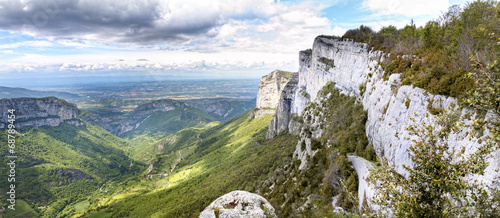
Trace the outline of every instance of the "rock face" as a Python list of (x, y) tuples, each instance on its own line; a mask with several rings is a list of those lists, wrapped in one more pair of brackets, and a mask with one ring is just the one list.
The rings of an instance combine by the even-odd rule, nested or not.
[(199, 217), (202, 218), (214, 218), (218, 217), (223, 218), (232, 218), (249, 217), (256, 218), (277, 217), (274, 211), (275, 211), (268, 201), (259, 195), (251, 193), (244, 191), (233, 191), (218, 198), (208, 206), (202, 211)]
[(298, 79), (298, 73), (295, 73), (290, 76), (289, 80), (283, 88), (281, 92), (281, 95), (279, 99), (277, 107), (276, 112), (269, 126), (269, 130), (267, 134), (266, 138), (273, 138), (278, 135), (282, 132), (288, 129), (292, 116), (292, 112), (291, 110), (292, 106), (292, 102), (294, 98), (295, 93), (297, 89)]
[(155, 112), (166, 112), (174, 110), (177, 108), (185, 108), (188, 106), (184, 103), (169, 99), (163, 99), (161, 100), (153, 101), (153, 102), (141, 105), (135, 109), (127, 119), (118, 127), (114, 133), (117, 135), (121, 135), (137, 128), (141, 125), (142, 122)]
[[(366, 179), (369, 175), (369, 171), (374, 168), (374, 164), (363, 158), (356, 156), (352, 155), (348, 155), (348, 160), (352, 162), (358, 176), (359, 183), (358, 190), (359, 207), (361, 208), (366, 196), (366, 200), (368, 204), (368, 205), (372, 205), (369, 199), (371, 199), (375, 196), (375, 192), (374, 188), (369, 185), (366, 180)], [(373, 206), (372, 207), (372, 209), (376, 209)]]
[(2, 114), (0, 118), (0, 128), (7, 128), (8, 124), (8, 109), (15, 109), (15, 113), (16, 119), (14, 124), (17, 129), (29, 126), (39, 127), (42, 126), (57, 126), (61, 123), (68, 123), (77, 126), (84, 125), (85, 123), (78, 119), (79, 111), (76, 105), (54, 97), (46, 97), (42, 98), (24, 98), (4, 99), (0, 99), (0, 110)]
[[(367, 44), (340, 40), (325, 36), (320, 36), (315, 39), (312, 50), (300, 52), (299, 57), (300, 68), (298, 78), (294, 93), (290, 99), (290, 93), (282, 94), (279, 102), (283, 104), (276, 109), (276, 118), (271, 123), (267, 137), (271, 138), (291, 127), (293, 123), (286, 123), (290, 114), (304, 115), (306, 105), (310, 102), (318, 102), (317, 95), (319, 90), (330, 81), (335, 83), (336, 87), (341, 93), (351, 96), (355, 96), (363, 105), (368, 114), (366, 125), (366, 133), (378, 156), (394, 163), (396, 171), (403, 175), (407, 174), (402, 165), (412, 165), (409, 156), (409, 148), (412, 142), (406, 138), (410, 135), (404, 128), (410, 124), (432, 122), (430, 108), (438, 108), (442, 109), (451, 108), (456, 103), (455, 98), (429, 94), (423, 89), (401, 85), (399, 73), (391, 75), (387, 81), (383, 79), (384, 72), (377, 62), (384, 59), (384, 54), (379, 51), (370, 51)], [(481, 140), (476, 138), (468, 139), (465, 134), (470, 130), (464, 127), (462, 131), (449, 137), (448, 142), (451, 147), (466, 147), (466, 155), (474, 152), (481, 144)], [(483, 177), (474, 176), (479, 180), (496, 186), (500, 185), (494, 178), (500, 174), (494, 170), (500, 169), (500, 151), (496, 151), (489, 158), (490, 164)], [(499, 117), (490, 111), (486, 117)], [(311, 125), (321, 124), (321, 121), (317, 121)], [(362, 85), (367, 88), (360, 89)], [(464, 109), (462, 114), (468, 111)], [(289, 101), (292, 105), (287, 105)]]
[(286, 88), (287, 85), (290, 80), (296, 80), (297, 75), (290, 72), (275, 70), (269, 74), (262, 77), (259, 86), (256, 103), (256, 108), (250, 115), (251, 118), (259, 118), (265, 115), (274, 113), (279, 105), (282, 93)]
[(79, 117), (84, 121), (90, 123), (92, 123), (101, 127), (111, 132), (113, 131), (113, 129), (109, 122), (107, 122), (98, 115), (87, 111), (83, 111), (80, 115)]
[(274, 108), (274, 109), (278, 106), (278, 102), (280, 98), (280, 94), (286, 85), (292, 73), (289, 72), (276, 70), (267, 75), (262, 77), (260, 82), (258, 91), (257, 96), (256, 107), (260, 109), (265, 108)]

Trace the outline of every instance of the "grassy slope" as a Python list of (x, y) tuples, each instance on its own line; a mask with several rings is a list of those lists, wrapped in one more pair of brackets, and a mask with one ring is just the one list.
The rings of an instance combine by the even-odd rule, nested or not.
[[(135, 162), (128, 158), (125, 151), (126, 147), (126, 142), (97, 126), (87, 123), (87, 125), (78, 127), (66, 123), (56, 127), (44, 127), (23, 129), (21, 135), (16, 135), (16, 150), (18, 157), (16, 184), (17, 199), (24, 199), (32, 205), (45, 206), (40, 211), (42, 216), (56, 217), (70, 214), (74, 209), (72, 205), (76, 202), (87, 198), (95, 194), (97, 190), (105, 184), (109, 184), (113, 181), (119, 181), (130, 176), (135, 172), (140, 172), (144, 167), (137, 163), (130, 165)], [(70, 169), (79, 170), (92, 178), (75, 179), (71, 174), (64, 175), (64, 171)], [(7, 141), (7, 133), (5, 129), (0, 134), (0, 141)], [(1, 164), (0, 169), (2, 177), (6, 177), (6, 164)], [(7, 187), (6, 181), (0, 180), (0, 187)], [(7, 146), (1, 146), (0, 152), (6, 153)], [(0, 195), (4, 198), (6, 190), (2, 190)]]
[[(122, 186), (135, 187), (149, 185), (156, 188), (127, 196), (122, 195), (130, 190), (119, 193), (118, 199), (87, 213), (87, 217), (100, 217), (106, 214), (115, 217), (123, 216), (138, 217), (195, 217), (211, 202), (221, 195), (234, 190), (256, 191), (255, 188), (261, 181), (266, 179), (268, 173), (281, 164), (284, 158), (290, 158), (298, 139), (285, 134), (272, 140), (264, 140), (268, 125), (271, 119), (271, 115), (258, 119), (249, 119), (248, 113), (223, 124), (194, 134), (188, 130), (180, 135), (177, 140), (166, 145), (163, 155), (163, 160), (159, 159), (156, 163), (158, 172), (168, 171), (171, 166), (167, 163), (178, 158), (179, 149), (183, 155), (182, 160), (176, 164), (175, 170), (166, 178), (154, 177), (152, 181), (142, 177), (129, 180)], [(183, 134), (191, 136), (182, 138)]]

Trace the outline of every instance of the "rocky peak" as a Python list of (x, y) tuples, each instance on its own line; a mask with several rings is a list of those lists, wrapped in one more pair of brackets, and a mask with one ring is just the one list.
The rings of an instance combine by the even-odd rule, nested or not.
[(298, 79), (297, 73), (286, 72), (286, 71), (275, 70), (269, 74), (262, 77), (259, 86), (256, 103), (256, 108), (250, 115), (251, 118), (258, 118), (268, 114), (273, 114), (278, 106), (281, 98), (282, 92), (284, 92), (289, 81), (294, 80), (296, 84)]
[(16, 118), (15, 125), (17, 129), (28, 126), (40, 127), (41, 126), (57, 126), (61, 123), (67, 123), (78, 126), (85, 123), (78, 119), (79, 111), (76, 105), (54, 97), (45, 97), (43, 98), (22, 98), (0, 99), (0, 110), (2, 114), (0, 118), (0, 128), (6, 128), (8, 123), (8, 118), (7, 114), (9, 109), (15, 109), (15, 114)]
[(262, 77), (259, 86), (257, 97), (256, 107), (259, 109), (268, 108), (273, 108), (273, 109), (277, 108), (280, 97), (281, 92), (284, 88), (289, 80), (292, 73), (290, 72), (275, 70), (269, 74)]

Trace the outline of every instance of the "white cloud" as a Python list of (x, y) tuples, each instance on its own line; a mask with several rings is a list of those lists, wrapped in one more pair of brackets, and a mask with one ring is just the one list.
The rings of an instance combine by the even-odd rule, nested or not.
[(413, 0), (367, 0), (362, 3), (364, 7), (381, 15), (402, 15), (410, 17), (415, 16), (429, 15), (434, 16), (439, 14), (443, 11), (446, 11), (449, 6), (449, 0), (421, 0), (417, 1)]
[(2, 44), (0, 45), (0, 49), (13, 49), (21, 47), (29, 47), (36, 48), (53, 46), (55, 44), (47, 41), (22, 41), (24, 42), (19, 42), (8, 44)]
[(413, 0), (366, 0), (363, 4), (363, 6), (381, 15), (403, 15), (408, 17), (415, 16), (419, 16), (428, 15), (435, 16), (448, 9), (449, 4), (448, 0), (421, 0), (417, 1)]
[(332, 31), (332, 35), (339, 36), (343, 36), (347, 30), (341, 27), (337, 26), (335, 26)]
[[(81, 29), (70, 27), (68, 31), (60, 31), (59, 27), (70, 24), (81, 25), (85, 23), (78, 16), (65, 13), (64, 7), (60, 6), (59, 16), (72, 18), (64, 22), (55, 18), (47, 24), (46, 29), (20, 29), (22, 33), (51, 41), (36, 41), (4, 45), (4, 49), (25, 46), (65, 46), (70, 50), (78, 50), (77, 54), (54, 55), (37, 53), (11, 58), (10, 63), (0, 67), (12, 71), (22, 71), (33, 68), (41, 72), (54, 70), (60, 72), (87, 72), (116, 70), (125, 71), (136, 71), (153, 70), (157, 72), (165, 72), (171, 70), (191, 69), (216, 70), (220, 71), (280, 69), (296, 71), (298, 67), (297, 58), (299, 51), (311, 47), (313, 40), (317, 35), (326, 34), (342, 35), (346, 30), (338, 26), (332, 27), (332, 23), (321, 15), (321, 10), (336, 2), (307, 1), (300, 3), (283, 3), (272, 0), (243, 0), (239, 1), (227, 0), (191, 2), (187, 5), (185, 0), (130, 2), (122, 0), (118, 1), (80, 1), (76, 7), (88, 9), (85, 13), (100, 15), (109, 15), (108, 20), (97, 20), (89, 21), (89, 27)], [(139, 10), (146, 6), (155, 10)], [(120, 10), (112, 9), (114, 3)]]

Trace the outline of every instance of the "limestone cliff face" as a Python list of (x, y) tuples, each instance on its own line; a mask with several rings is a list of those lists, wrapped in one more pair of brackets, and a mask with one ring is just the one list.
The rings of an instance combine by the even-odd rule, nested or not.
[(258, 109), (267, 108), (273, 108), (273, 109), (277, 108), (280, 97), (281, 92), (284, 88), (289, 80), (289, 78), (292, 73), (283, 71), (275, 70), (269, 74), (262, 77), (260, 82), (258, 91), (257, 96), (256, 106)]
[(24, 98), (0, 99), (0, 109), (1, 113), (0, 122), (0, 128), (7, 128), (8, 122), (8, 109), (15, 109), (15, 113), (16, 119), (14, 124), (17, 129), (29, 126), (39, 127), (42, 126), (57, 126), (61, 123), (67, 123), (78, 126), (84, 124), (78, 117), (79, 111), (76, 105), (54, 97), (46, 97), (42, 98)]
[[(259, 86), (256, 103), (256, 108), (249, 116), (253, 118), (258, 118), (268, 114), (273, 114), (276, 110), (280, 101), (281, 95), (291, 78), (293, 74), (290, 72), (275, 70), (269, 74), (262, 77)], [(298, 78), (295, 75), (294, 78)]]
[[(385, 158), (390, 162), (394, 163), (396, 169), (400, 174), (407, 175), (401, 164), (412, 165), (409, 156), (409, 147), (412, 142), (407, 139), (408, 133), (404, 128), (413, 122), (418, 123), (431, 122), (429, 108), (449, 108), (455, 104), (455, 98), (429, 94), (425, 90), (401, 85), (399, 73), (391, 75), (387, 81), (383, 79), (384, 72), (378, 64), (379, 60), (385, 57), (380, 51), (370, 51), (367, 44), (344, 41), (323, 36), (319, 36), (315, 39), (312, 50), (300, 52), (299, 57), (300, 66), (297, 84), (293, 95), (283, 93), (279, 102), (283, 104), (277, 108), (275, 113), (277, 118), (271, 123), (268, 134), (271, 138), (290, 127), (293, 121), (286, 125), (287, 119), (279, 119), (280, 115), (285, 118), (290, 114), (304, 115), (306, 104), (317, 101), (317, 93), (329, 81), (336, 83), (336, 88), (346, 95), (354, 96), (362, 103), (364, 108), (368, 113), (368, 119), (366, 123), (366, 133), (369, 140), (373, 145), (378, 156)], [(466, 147), (468, 153), (474, 152), (481, 144), (481, 140), (476, 138), (466, 138), (466, 134), (469, 130), (464, 128), (461, 132), (451, 136), (448, 142), (451, 147)], [(500, 150), (489, 157), (490, 164), (484, 176), (477, 178), (491, 184), (495, 182), (494, 178), (500, 174), (494, 170), (500, 169)], [(499, 116), (490, 111), (487, 116), (492, 119)], [(366, 88), (362, 92), (360, 88), (363, 84)], [(320, 120), (313, 124), (321, 124)], [(296, 158), (301, 159), (297, 153)], [(410, 120), (413, 116), (415, 121)], [(291, 105), (286, 104), (291, 101)], [(466, 112), (465, 108), (462, 113)]]
[(295, 93), (297, 89), (298, 79), (298, 75), (299, 74), (295, 73), (290, 76), (289, 80), (283, 88), (281, 95), (279, 99), (277, 107), (276, 112), (269, 126), (269, 130), (267, 134), (266, 138), (273, 138), (278, 135), (282, 132), (288, 129), (289, 124), (291, 120), (292, 116), (291, 107), (292, 109), (292, 102), (294, 98)]

